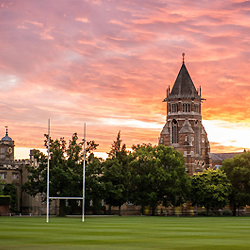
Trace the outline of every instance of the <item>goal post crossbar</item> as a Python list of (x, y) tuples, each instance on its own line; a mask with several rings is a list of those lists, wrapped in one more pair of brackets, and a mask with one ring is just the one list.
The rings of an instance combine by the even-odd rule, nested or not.
[(49, 197), (49, 199), (71, 199), (82, 200), (85, 198), (81, 197)]

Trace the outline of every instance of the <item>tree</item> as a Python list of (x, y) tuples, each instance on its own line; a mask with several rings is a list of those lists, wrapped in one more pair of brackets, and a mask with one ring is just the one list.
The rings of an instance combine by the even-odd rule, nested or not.
[(17, 190), (16, 186), (12, 183), (13, 184), (6, 184), (4, 189), (3, 192), (4, 195), (10, 195), (10, 201), (11, 209), (10, 207), (11, 212), (15, 213), (16, 211), (17, 213), (17, 201), (18, 203), (17, 194)]
[(231, 184), (226, 175), (223, 171), (219, 170), (206, 170), (200, 174), (196, 174), (191, 177), (191, 200), (193, 205), (197, 205), (204, 206), (207, 210), (207, 216), (209, 213), (209, 208), (219, 208), (223, 207), (228, 204), (229, 200), (228, 198), (231, 192)]
[(128, 152), (126, 150), (126, 144), (121, 145), (122, 140), (120, 138), (120, 130), (117, 136), (117, 140), (113, 142), (110, 152), (108, 153), (109, 157), (103, 164), (104, 172), (101, 180), (104, 184), (105, 188), (105, 202), (111, 206), (119, 206), (119, 215), (121, 215), (121, 206), (128, 200), (128, 196), (129, 188), (128, 190), (130, 174), (128, 170), (128, 166), (129, 160)]
[(145, 206), (150, 206), (152, 209), (152, 215), (154, 215), (156, 207), (162, 202), (166, 206), (170, 204), (175, 206), (183, 203), (187, 197), (190, 185), (189, 178), (185, 171), (184, 158), (179, 152), (170, 147), (167, 147), (163, 145), (153, 146), (150, 144), (144, 144), (142, 145), (133, 146), (133, 151), (132, 155), (133, 159), (130, 164), (131, 170), (131, 192), (130, 201), (137, 205), (142, 205), (142, 211)]
[(231, 159), (227, 159), (223, 161), (222, 165), (222, 170), (224, 170), (226, 174), (232, 185), (232, 192), (229, 197), (230, 203), (233, 207), (233, 215), (236, 216), (236, 208), (241, 206), (250, 205), (250, 152), (248, 151), (236, 156)]
[(102, 206), (102, 200), (105, 196), (104, 192), (105, 188), (104, 184), (101, 179), (102, 179), (103, 171), (102, 159), (95, 157), (93, 153), (92, 153), (88, 156), (87, 160), (87, 164), (85, 177), (86, 181), (86, 202), (91, 200), (93, 201), (93, 205), (91, 207), (86, 203), (85, 208), (86, 206), (86, 211), (90, 210), (94, 213), (96, 214), (100, 213), (100, 210), (104, 210), (106, 208)]
[[(82, 188), (83, 184), (82, 179), (83, 175), (82, 156), (82, 149), (83, 141), (78, 142), (78, 136), (74, 132), (67, 148), (66, 141), (62, 138), (54, 140), (50, 139), (50, 196), (69, 197), (82, 196)], [(47, 157), (41, 152), (35, 149), (34, 156), (38, 163), (38, 166), (25, 166), (29, 174), (28, 180), (22, 187), (24, 191), (33, 196), (39, 193), (47, 193)], [(60, 199), (59, 215), (64, 217), (65, 213), (65, 199)], [(87, 147), (86, 151), (91, 152), (99, 145), (94, 142), (95, 141), (87, 142)], [(45, 145), (48, 149), (48, 135), (45, 135)]]
[(119, 131), (117, 135), (117, 137), (116, 142), (115, 140), (111, 146), (111, 148), (110, 152), (107, 153), (110, 159), (115, 158), (117, 158), (121, 160), (122, 157), (126, 155), (127, 155), (126, 149), (126, 145), (124, 144), (122, 145), (121, 135), (121, 131)]

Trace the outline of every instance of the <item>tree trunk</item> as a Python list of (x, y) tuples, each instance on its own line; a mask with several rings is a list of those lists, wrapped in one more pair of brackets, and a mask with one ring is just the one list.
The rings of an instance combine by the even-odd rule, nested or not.
[(207, 217), (209, 214), (209, 205), (207, 208)]
[(145, 214), (144, 213), (144, 207), (145, 206), (141, 205), (141, 215)]
[(236, 216), (236, 204), (233, 204), (233, 216)]
[(64, 199), (60, 199), (59, 204), (59, 217), (64, 217), (65, 215), (65, 200)]
[(111, 205), (109, 205), (109, 215), (111, 215)]
[(152, 206), (152, 214), (150, 215), (155, 216), (155, 214), (156, 206)]
[(123, 216), (121, 214), (121, 205), (119, 205), (119, 216)]

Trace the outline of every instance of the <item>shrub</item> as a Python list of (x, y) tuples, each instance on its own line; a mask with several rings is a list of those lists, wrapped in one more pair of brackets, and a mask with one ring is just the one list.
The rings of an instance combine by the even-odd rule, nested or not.
[(208, 215), (207, 215), (207, 211), (202, 211), (197, 214), (197, 215), (202, 216), (213, 216), (216, 215), (212, 212), (210, 210)]
[(10, 195), (0, 195), (0, 205), (10, 205), (11, 199)]
[(224, 209), (223, 212), (223, 216), (232, 216), (233, 214), (231, 210), (229, 209)]

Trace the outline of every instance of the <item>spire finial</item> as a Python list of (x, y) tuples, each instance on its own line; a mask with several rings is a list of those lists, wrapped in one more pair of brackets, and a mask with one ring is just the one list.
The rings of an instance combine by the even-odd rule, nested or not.
[(184, 64), (185, 53), (182, 53), (183, 61)]
[(5, 126), (6, 130), (6, 134), (8, 137), (8, 126)]

